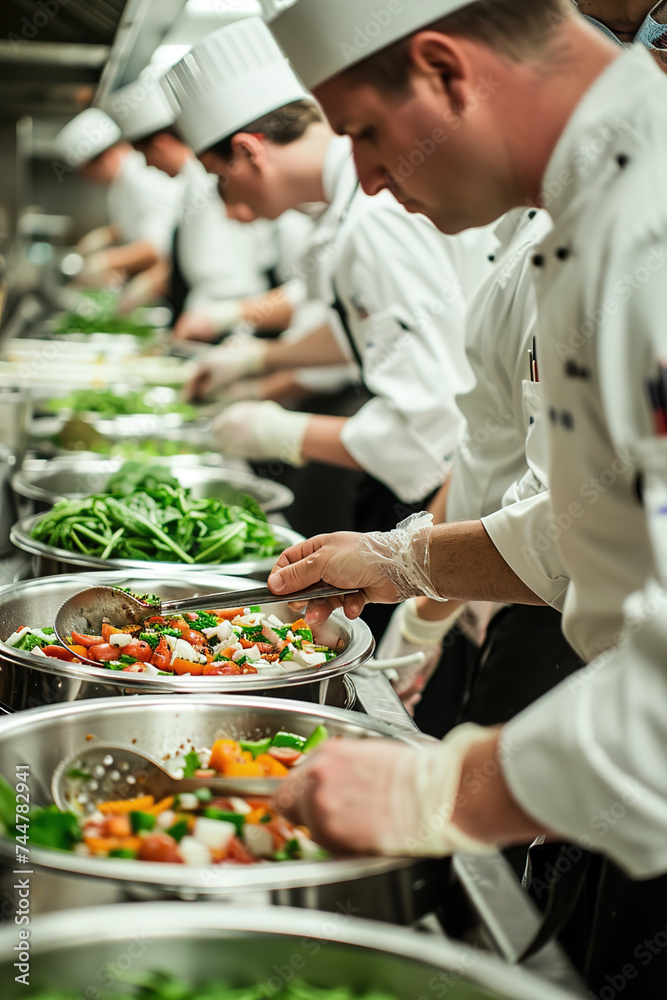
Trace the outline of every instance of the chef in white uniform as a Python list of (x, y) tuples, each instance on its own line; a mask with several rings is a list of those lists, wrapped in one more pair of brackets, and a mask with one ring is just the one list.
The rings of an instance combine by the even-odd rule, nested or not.
[[(302, 140), (286, 145), (275, 144), (257, 134), (256, 120), (272, 114), (279, 121), (282, 108), (307, 97), (261, 21), (250, 20), (223, 28), (185, 59), (178, 94), (186, 116), (188, 101), (197, 112), (177, 123), (207, 165), (216, 155), (211, 133), (212, 108), (217, 108), (218, 140), (228, 140), (278, 163), (272, 182), (258, 178), (253, 164), (249, 170), (256, 188), (253, 209), (267, 215), (280, 212), (301, 198), (327, 201), (328, 209), (320, 219), (309, 256), (316, 277), (310, 288), (331, 306), (330, 320), (339, 360), (355, 358), (373, 398), (352, 418), (331, 418), (285, 411), (268, 404), (241, 404), (228, 410), (218, 421), (216, 431), (226, 450), (255, 459), (280, 458), (298, 466), (312, 459), (365, 470), (386, 489), (385, 516), (376, 503), (365, 514), (373, 526), (396, 517), (396, 504), (420, 504), (443, 483), (460, 422), (455, 396), (471, 379), (462, 342), (466, 297), (462, 285), (473, 286), (484, 267), (489, 267), (487, 248), (495, 246), (487, 232), (478, 235), (476, 243), (443, 238), (424, 218), (407, 216), (388, 194), (372, 201), (360, 191), (348, 139), (334, 139), (316, 113)], [(223, 173), (222, 192), (231, 213), (241, 202), (239, 172), (219, 157), (215, 167)], [(238, 378), (237, 358), (223, 347), (219, 355), (223, 377), (228, 366)], [(252, 367), (263, 369), (265, 348), (253, 344)], [(324, 343), (333, 361), (332, 334), (319, 332), (318, 349)], [(240, 51), (248, 65), (242, 75), (238, 63)], [(281, 171), (280, 164), (287, 155), (294, 164)], [(462, 269), (461, 260), (472, 261), (469, 272)], [(276, 191), (290, 191), (278, 204)], [(208, 119), (203, 130), (202, 108)]]
[[(627, 605), (614, 650), (500, 731), (457, 731), (444, 749), (405, 761), (398, 778), (395, 759), (387, 763), (395, 779), (388, 807), (417, 817), (398, 824), (399, 842), (419, 852), (473, 846), (463, 835), (487, 842), (513, 842), (549, 829), (608, 854), (640, 879), (667, 870), (667, 675), (665, 671), (664, 576), (665, 449), (659, 359), (664, 358), (661, 271), (667, 261), (667, 215), (656, 194), (667, 163), (665, 81), (640, 47), (621, 57), (562, 5), (541, 51), (538, 73), (527, 58), (546, 14), (535, 2), (520, 14), (537, 33), (527, 37), (510, 29), (511, 12), (498, 14), (504, 28), (476, 46), (475, 70), (496, 68), (503, 88), (503, 99), (486, 98), (484, 152), (458, 117), (453, 119), (471, 145), (457, 162), (460, 144), (450, 143), (438, 199), (431, 185), (432, 211), (444, 221), (490, 210), (509, 175), (500, 158), (489, 166), (489, 143), (500, 140), (510, 163), (522, 145), (519, 121), (530, 121), (532, 161), (510, 199), (533, 200), (539, 193), (555, 223), (533, 260), (538, 286), (538, 357), (549, 422), (552, 492), (559, 546), (572, 578), (597, 561), (596, 587), (611, 608), (606, 627), (613, 626), (622, 558), (629, 557), (630, 585), (636, 568), (623, 535), (648, 538), (638, 596)], [(390, 590), (480, 596), (472, 578), (482, 551), (490, 553), (481, 533), (412, 526), (363, 542), (363, 557), (353, 537), (311, 542), (281, 559), (296, 564), (271, 577), (276, 592), (288, 592), (318, 579), (365, 587), (367, 595), (387, 601)], [(443, 79), (443, 103), (454, 79), (458, 100), (467, 93), (461, 55), (474, 31), (475, 6), (445, 0), (396, 13), (376, 49), (454, 13), (446, 29), (412, 37), (410, 59), (418, 81)], [(347, 67), (341, 44), (353, 26), (373, 12), (342, 2), (327, 5), (325, 24), (320, 3), (314, 20), (311, 0), (304, 0), (276, 22), (287, 49), (298, 27), (309, 48), (298, 68), (310, 85)], [(319, 760), (315, 779), (295, 810), (326, 827), (336, 809), (341, 828), (350, 817), (322, 784), (337, 780), (337, 749)], [(383, 113), (360, 99), (362, 87), (315, 87), (327, 111), (354, 134)], [(641, 955), (635, 950), (623, 976), (624, 996), (656, 996), (648, 984), (661, 963), (640, 970)], [(384, 827), (392, 812), (364, 816), (364, 847), (370, 836), (381, 849), (399, 846)], [(362, 179), (380, 184), (374, 166), (382, 162), (372, 146), (356, 141)], [(466, 183), (485, 162), (490, 182), (482, 206), (466, 193)], [(520, 588), (496, 557), (493, 566), (499, 591)], [(456, 580), (459, 540), (464, 539), (472, 571)], [(601, 602), (591, 630), (578, 632), (588, 644), (607, 613)], [(326, 819), (310, 812), (314, 795), (328, 806)], [(499, 54), (512, 36), (514, 59), (508, 63)], [(577, 620), (577, 591), (564, 602)], [(448, 76), (436, 74), (436, 59), (448, 61)], [(347, 598), (348, 610), (355, 615), (361, 601)], [(461, 773), (469, 794), (457, 797)], [(371, 761), (373, 787), (383, 782)], [(568, 48), (569, 58), (559, 63), (554, 54)], [(438, 826), (430, 825), (431, 808), (439, 811)], [(401, 103), (391, 111), (399, 129)], [(545, 88), (551, 90), (547, 105), (539, 104)], [(438, 773), (441, 793), (430, 792)], [(373, 52), (370, 41), (356, 61)], [(421, 90), (422, 112), (429, 104)]]
[(130, 276), (153, 266), (168, 254), (181, 202), (182, 193), (180, 185), (159, 172), (147, 166), (144, 157), (124, 141), (119, 126), (101, 108), (89, 108), (74, 119), (58, 134), (56, 148), (60, 159), (67, 169), (78, 169), (86, 179), (108, 186), (107, 202), (110, 224), (92, 232), (82, 239), (78, 249), (87, 256), (82, 278), (92, 283), (103, 284), (112, 280), (116, 274)]
[[(260, 223), (243, 225), (228, 218), (218, 196), (216, 182), (174, 130), (178, 109), (170, 91), (153, 72), (146, 72), (138, 81), (114, 93), (109, 101), (109, 110), (123, 130), (124, 135), (145, 157), (148, 164), (183, 182), (184, 190), (183, 203), (174, 240), (173, 269), (171, 283), (171, 296), (177, 323), (190, 311), (210, 317), (212, 324), (222, 330), (244, 320), (242, 300), (260, 295), (270, 288), (269, 272), (279, 264), (276, 254), (278, 236), (272, 232), (272, 224)], [(304, 243), (311, 228), (305, 216), (296, 216), (302, 221), (301, 238)], [(298, 231), (292, 234), (295, 241), (299, 239)]]

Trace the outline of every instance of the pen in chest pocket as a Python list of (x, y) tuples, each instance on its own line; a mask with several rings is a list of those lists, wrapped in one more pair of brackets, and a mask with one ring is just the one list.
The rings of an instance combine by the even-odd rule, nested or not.
[(660, 436), (667, 436), (667, 368), (659, 363), (658, 372), (658, 376), (656, 379), (646, 378), (645, 383), (653, 416), (655, 432)]

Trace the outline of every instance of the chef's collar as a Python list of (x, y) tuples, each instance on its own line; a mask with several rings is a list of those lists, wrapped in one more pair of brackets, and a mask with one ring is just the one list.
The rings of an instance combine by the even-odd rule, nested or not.
[(667, 24), (660, 24), (654, 19), (653, 15), (658, 8), (662, 6), (663, 0), (659, 0), (646, 17), (635, 37), (633, 42), (622, 42), (614, 32), (600, 21), (588, 15), (583, 15), (586, 20), (600, 30), (614, 43), (625, 48), (629, 48), (634, 44), (640, 43), (651, 50), (667, 50)]
[(655, 62), (642, 47), (633, 45), (625, 52), (619, 55), (595, 81), (576, 108), (558, 142), (546, 170), (542, 185), (542, 197), (544, 206), (555, 221), (559, 218), (577, 196), (592, 174), (597, 176), (618, 145), (617, 137), (627, 135), (628, 146), (633, 143), (631, 123), (637, 118), (637, 110), (646, 104), (646, 95), (656, 84), (656, 78), (663, 79)]

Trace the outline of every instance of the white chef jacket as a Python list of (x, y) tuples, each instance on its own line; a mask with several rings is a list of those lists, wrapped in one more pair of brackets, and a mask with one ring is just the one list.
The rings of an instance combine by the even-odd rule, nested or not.
[(488, 254), (497, 244), (489, 230), (479, 230), (476, 257), (472, 239), (463, 247), (457, 237), (444, 237), (425, 217), (407, 214), (388, 191), (370, 199), (360, 187), (348, 138), (335, 138), (329, 146), (322, 180), (329, 208), (318, 224), (315, 254), (321, 263), (316, 274), (320, 295), (332, 304), (331, 324), (342, 345), (360, 364), (364, 383), (374, 397), (346, 422), (341, 439), (358, 464), (409, 504), (423, 499), (444, 483), (461, 424), (455, 396), (473, 382), (465, 353), (464, 330), (467, 302), (453, 259), (476, 259), (489, 269)]
[(517, 209), (505, 216), (495, 230), (500, 246), (494, 272), (484, 283), (470, 303), (466, 327), (466, 350), (475, 380), (473, 387), (456, 399), (464, 421), (454, 460), (453, 475), (447, 502), (448, 522), (476, 520), (522, 498), (539, 494), (547, 488), (547, 447), (539, 384), (530, 379), (528, 356), (536, 331), (537, 308), (531, 259), (535, 246), (551, 230), (551, 219), (545, 211)]
[(667, 82), (646, 51), (637, 48), (619, 57), (591, 88), (572, 117), (552, 157), (543, 183), (543, 196), (555, 223), (535, 260), (543, 389), (549, 414), (552, 495), (555, 512), (569, 512), (572, 524), (557, 539), (573, 581), (565, 605), (566, 623), (577, 628), (588, 650), (594, 650), (600, 635), (616, 645), (509, 724), (504, 737), (505, 776), (514, 795), (527, 811), (557, 833), (607, 853), (637, 878), (667, 872), (667, 458), (667, 437), (656, 437), (646, 381), (657, 376), (659, 359), (667, 359), (664, 295), (667, 258), (667, 206), (661, 195), (667, 164)]
[(202, 308), (209, 303), (229, 299), (245, 298), (260, 294), (269, 289), (268, 268), (262, 268), (258, 248), (271, 234), (257, 229), (257, 222), (245, 225), (230, 219), (218, 194), (216, 177), (208, 174), (198, 159), (191, 157), (186, 162), (179, 175), (186, 185), (183, 205), (178, 228), (178, 253), (180, 269), (191, 290), (186, 301), (185, 309)]
[(171, 178), (161, 171), (147, 165), (143, 154), (133, 150), (126, 155), (118, 173), (109, 187), (107, 198), (108, 213), (111, 223), (119, 230), (123, 242), (130, 243), (147, 239), (161, 257), (170, 253), (175, 228), (182, 208), (184, 193), (183, 181), (178, 178)]

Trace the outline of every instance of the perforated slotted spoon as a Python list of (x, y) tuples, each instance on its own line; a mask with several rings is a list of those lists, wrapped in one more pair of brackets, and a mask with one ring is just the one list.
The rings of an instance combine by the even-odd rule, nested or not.
[[(356, 590), (346, 590), (322, 584), (292, 594), (277, 596), (266, 587), (240, 591), (216, 593), (161, 603), (157, 605), (147, 604), (120, 590), (110, 587), (93, 587), (77, 593), (64, 602), (56, 614), (53, 627), (57, 638), (62, 645), (66, 645), (66, 638), (74, 632), (91, 635), (99, 635), (103, 624), (107, 621), (119, 628), (131, 625), (141, 625), (145, 619), (155, 616), (167, 616), (174, 612), (216, 607), (226, 608), (255, 606), (267, 603), (297, 603), (356, 593)], [(99, 667), (98, 662), (80, 655), (78, 659)]]
[(142, 796), (152, 795), (156, 802), (170, 796), (207, 789), (220, 796), (273, 796), (280, 790), (282, 778), (235, 778), (215, 777), (178, 779), (153, 758), (129, 748), (107, 745), (91, 745), (73, 756), (63, 760), (54, 771), (51, 784), (51, 790), (54, 802), (61, 811), (92, 813), (101, 802), (124, 801)]

